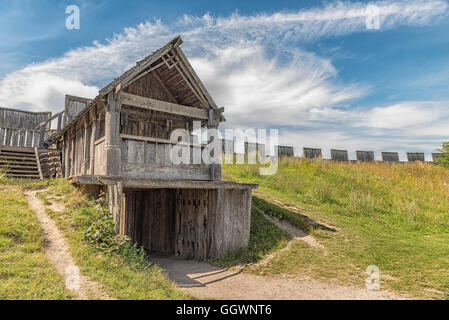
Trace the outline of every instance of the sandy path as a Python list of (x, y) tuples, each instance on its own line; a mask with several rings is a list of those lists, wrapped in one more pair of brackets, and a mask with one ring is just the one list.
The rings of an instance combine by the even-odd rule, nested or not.
[(243, 273), (240, 268), (227, 269), (219, 268), (206, 263), (189, 260), (183, 260), (171, 257), (153, 256), (149, 259), (166, 270), (169, 278), (181, 288), (202, 299), (235, 300), (316, 300), (324, 299), (341, 300), (356, 300), (393, 299), (405, 299), (386, 291), (371, 291), (364, 288), (331, 284), (308, 278), (301, 279), (282, 277), (264, 277)]
[(271, 221), (277, 226), (281, 229), (289, 233), (293, 240), (294, 239), (295, 239), (303, 241), (310, 245), (311, 247), (323, 249), (324, 251), (324, 248), (314, 237), (300, 229), (295, 227), (287, 221), (285, 220), (279, 220), (278, 218), (265, 215), (265, 217)]
[(79, 269), (76, 265), (72, 257), (68, 246), (64, 237), (57, 227), (55, 223), (45, 212), (46, 208), (40, 199), (36, 198), (36, 191), (25, 192), (29, 207), (36, 215), (39, 223), (45, 232), (46, 250), (46, 255), (49, 260), (66, 282), (66, 286), (78, 299), (85, 300), (91, 299), (106, 300), (112, 299), (104, 290), (99, 283), (93, 281), (88, 277), (79, 274)]

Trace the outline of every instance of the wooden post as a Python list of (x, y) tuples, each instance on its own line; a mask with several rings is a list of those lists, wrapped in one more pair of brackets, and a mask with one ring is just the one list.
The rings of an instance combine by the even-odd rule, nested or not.
[[(218, 130), (219, 123), (219, 119), (216, 111), (212, 109), (209, 109), (208, 130), (208, 144), (213, 143), (216, 147), (214, 152), (220, 152), (219, 157), (221, 161), (221, 151), (222, 149), (220, 140), (218, 140), (218, 134), (211, 134), (210, 130)], [(208, 166), (210, 166), (210, 180), (217, 181), (221, 180), (221, 164), (212, 163)], [(216, 157), (218, 155), (213, 155)]]
[(37, 147), (34, 148), (36, 160), (38, 168), (38, 169), (40, 180), (43, 180), (43, 175), (40, 161), (38, 149)]
[(95, 173), (95, 143), (97, 127), (97, 117), (96, 110), (94, 110), (93, 115), (91, 136), (90, 143), (90, 175), (94, 175)]
[(61, 111), (58, 115), (57, 130), (57, 132), (61, 131), (63, 123), (62, 124), (63, 118), (64, 113), (62, 112)]
[(40, 129), (39, 146), (40, 147), (42, 148), (44, 145), (46, 129), (45, 123), (44, 125), (41, 125)]
[(121, 96), (120, 92), (117, 96), (114, 96), (114, 92), (110, 92), (108, 95), (108, 99), (105, 108), (105, 155), (106, 159), (105, 163), (106, 175), (118, 175), (120, 172), (121, 157), (120, 140), (120, 120), (121, 100)]
[(88, 115), (84, 117), (84, 140), (83, 155), (82, 170), (83, 174), (87, 174), (88, 168), (88, 164), (90, 159), (87, 158), (88, 154), (88, 152), (87, 151), (90, 145), (90, 141), (88, 141)]

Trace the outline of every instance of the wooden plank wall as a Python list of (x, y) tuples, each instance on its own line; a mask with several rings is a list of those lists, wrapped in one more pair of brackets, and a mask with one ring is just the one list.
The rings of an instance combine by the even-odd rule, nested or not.
[(66, 95), (65, 99), (64, 120), (64, 126), (72, 121), (80, 112), (86, 108), (91, 101), (90, 99), (79, 97), (74, 96)]
[(203, 164), (193, 164), (193, 146), (191, 146), (190, 156), (192, 164), (186, 165), (173, 165), (170, 156), (171, 145), (167, 143), (158, 143), (150, 141), (146, 141), (127, 139), (122, 139), (121, 144), (121, 166), (122, 174), (129, 177), (148, 178), (190, 179), (197, 180), (211, 180), (210, 166)]
[(141, 96), (173, 103), (178, 103), (172, 95), (164, 86), (159, 80), (156, 75), (152, 72), (134, 82), (126, 88), (124, 90), (125, 92)]
[(387, 162), (399, 162), (399, 154), (396, 152), (382, 152), (382, 161)]
[(104, 139), (99, 139), (96, 143), (94, 147), (95, 151), (95, 162), (94, 169), (95, 175), (102, 175), (106, 173), (106, 166), (105, 168), (106, 157), (104, 147), (105, 147), (105, 143)]
[(39, 144), (40, 131), (32, 130), (12, 129), (4, 128), (0, 127), (0, 145), (20, 147), (37, 147)]
[(170, 134), (174, 129), (181, 128), (185, 129), (189, 120), (177, 115), (164, 115), (159, 112), (131, 107), (127, 106), (123, 106), (121, 113), (120, 133), (130, 135), (145, 137), (151, 137), (165, 139), (170, 139)]
[(277, 146), (277, 155), (280, 157), (294, 157), (294, 151), (293, 147), (287, 146)]
[(227, 251), (235, 251), (247, 246), (249, 240), (251, 196), (249, 190), (235, 189), (221, 189), (217, 190), (197, 189), (155, 189), (143, 191), (124, 190), (121, 205), (121, 213), (119, 233), (128, 236), (133, 240), (147, 249), (167, 253), (174, 254), (183, 258), (194, 258), (198, 260), (221, 256)]
[(175, 227), (174, 219), (175, 219), (175, 189), (153, 189), (155, 190), (137, 191), (126, 191), (123, 195), (124, 199), (120, 230), (120, 234), (128, 236), (132, 241), (142, 245), (145, 249), (160, 252), (173, 254), (175, 249), (174, 245)]
[(420, 161), (421, 162), (425, 162), (425, 154), (423, 153), (412, 153), (408, 152), (407, 155), (407, 161), (410, 162)]
[(194, 258), (202, 260), (207, 258), (207, 246), (209, 242), (208, 222), (209, 216), (213, 212), (209, 212), (209, 205), (208, 198), (209, 194), (208, 190), (194, 189), (195, 190), (186, 189), (176, 190), (176, 218), (175, 254), (183, 258)]
[(369, 162), (374, 161), (374, 152), (372, 151), (356, 151), (356, 157), (357, 161), (365, 162)]
[(346, 150), (341, 150), (331, 149), (331, 159), (334, 161), (343, 161), (341, 162), (347, 161), (349, 160), (348, 155), (348, 151)]
[(322, 157), (322, 154), (321, 149), (311, 148), (303, 148), (303, 153), (305, 158), (310, 159), (319, 158), (317, 157)]
[(243, 189), (219, 189), (209, 191), (209, 204), (210, 212), (215, 214), (209, 215), (209, 230), (208, 257), (219, 257), (228, 251), (236, 251), (247, 246), (249, 239), (251, 208), (251, 191)]
[(36, 113), (24, 111), (5, 108), (0, 108), (0, 127), (4, 128), (13, 129), (17, 129), (34, 130), (40, 124), (44, 122), (51, 117), (51, 112)]
[(222, 153), (225, 154), (234, 154), (234, 142), (235, 141), (231, 140), (222, 139)]

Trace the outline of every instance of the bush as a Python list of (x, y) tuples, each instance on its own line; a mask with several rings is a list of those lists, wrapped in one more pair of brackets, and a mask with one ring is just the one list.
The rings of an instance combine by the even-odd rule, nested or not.
[(437, 150), (441, 153), (442, 153), (442, 156), (436, 159), (436, 163), (445, 167), (449, 168), (449, 141), (447, 142), (443, 142), (441, 148)]
[(94, 248), (99, 251), (106, 253), (118, 253), (128, 262), (135, 264), (140, 264), (145, 262), (145, 253), (144, 249), (133, 244), (131, 242), (129, 238), (121, 236), (117, 236), (115, 232), (115, 225), (112, 214), (109, 209), (104, 195), (101, 195), (96, 201), (95, 209), (80, 210), (87, 218), (87, 228), (84, 232), (84, 239)]

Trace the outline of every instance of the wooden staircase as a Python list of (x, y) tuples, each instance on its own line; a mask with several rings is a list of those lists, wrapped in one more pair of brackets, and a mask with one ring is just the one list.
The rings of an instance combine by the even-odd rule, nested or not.
[(4, 147), (0, 147), (0, 170), (6, 177), (28, 179), (42, 179), (42, 174), (40, 168), (39, 159), (36, 151), (34, 148)]

